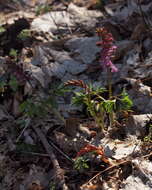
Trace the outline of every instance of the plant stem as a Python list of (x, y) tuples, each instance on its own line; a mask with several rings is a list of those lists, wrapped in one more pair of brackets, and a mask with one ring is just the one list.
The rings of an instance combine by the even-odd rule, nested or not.
[[(109, 99), (113, 98), (112, 97), (112, 82), (111, 84), (112, 78), (112, 74), (109, 68), (107, 70), (107, 76), (108, 76), (107, 80), (109, 93)], [(110, 114), (109, 112), (110, 126), (111, 127), (112, 127), (114, 122), (114, 114), (112, 110)]]
[(109, 100), (112, 96), (112, 83), (111, 85), (112, 75), (110, 69), (108, 67), (107, 72), (108, 79), (107, 80), (109, 93)]

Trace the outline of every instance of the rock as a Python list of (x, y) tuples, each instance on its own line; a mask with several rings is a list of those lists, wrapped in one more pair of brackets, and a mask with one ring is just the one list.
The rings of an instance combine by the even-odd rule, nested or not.
[(61, 78), (62, 82), (65, 82), (72, 79), (78, 79), (77, 76), (74, 76), (69, 73), (66, 73), (62, 79)]
[(151, 93), (151, 88), (149, 86), (145, 85), (141, 82), (141, 80), (134, 79), (130, 78), (126, 78), (127, 81), (132, 85), (133, 89), (134, 90), (139, 91), (137, 92), (143, 95), (150, 95)]
[(47, 54), (41, 46), (36, 46), (34, 50), (35, 54), (31, 62), (31, 64), (35, 65), (36, 66), (41, 66), (43, 64), (47, 64), (48, 63), (48, 59)]
[(113, 141), (108, 141), (105, 137), (101, 142), (104, 147), (105, 154), (107, 157), (111, 157), (111, 156), (117, 160), (121, 159), (130, 155), (134, 150), (134, 152), (138, 152), (140, 149), (139, 145), (137, 144), (139, 144), (139, 140), (137, 140), (137, 138), (133, 136), (129, 136), (129, 138), (125, 140), (125, 144), (124, 141), (121, 141), (117, 139)]
[(141, 115), (134, 115), (129, 117), (127, 123), (126, 121), (126, 125), (125, 130), (128, 135), (136, 135), (138, 137), (145, 137), (146, 133), (146, 124), (150, 119), (151, 117), (152, 119), (152, 114), (143, 114)]
[(133, 96), (129, 91), (130, 96), (133, 101), (133, 105), (137, 111), (141, 112), (142, 113), (151, 113), (152, 111), (152, 104), (151, 97), (149, 96), (141, 95), (137, 95), (137, 93), (133, 93), (135, 94)]
[(102, 17), (103, 17), (103, 13), (101, 11), (93, 10), (89, 10), (85, 7), (79, 7), (75, 5), (72, 3), (70, 3), (67, 11), (68, 11), (72, 20), (75, 24), (80, 24), (81, 22), (81, 26), (82, 25), (86, 28), (94, 28), (98, 21), (97, 18)]
[(45, 87), (46, 86), (46, 82), (49, 82), (45, 80), (45, 75), (41, 68), (33, 65), (31, 63), (30, 68), (30, 72), (31, 72), (33, 77), (43, 86), (41, 87)]
[(116, 149), (115, 154), (113, 157), (116, 159), (121, 159), (125, 157), (126, 157), (131, 154), (134, 150), (134, 148), (136, 152), (140, 150), (139, 145), (138, 148), (134, 142), (133, 143), (129, 142), (128, 143), (124, 143), (116, 145)]
[(43, 66), (43, 70), (46, 75), (50, 77), (50, 81), (53, 76), (54, 76), (60, 79), (63, 78), (64, 74), (65, 76), (66, 70), (66, 69), (64, 65), (60, 64), (57, 62), (52, 62), (54, 63), (50, 63), (50, 64), (45, 66), (44, 68)]
[[(84, 64), (80, 64), (79, 62), (75, 61), (72, 59), (64, 61), (62, 64), (60, 64), (57, 62), (51, 63), (48, 65), (44, 67), (43, 66), (43, 70), (50, 78), (54, 76), (62, 80), (63, 81), (64, 81), (74, 78), (73, 75), (76, 75), (81, 73), (86, 70), (87, 66)], [(66, 75), (64, 78), (65, 73)]]
[(130, 68), (131, 66), (135, 67), (139, 66), (140, 62), (139, 61), (139, 52), (135, 49), (132, 50), (126, 53), (125, 57), (124, 55), (124, 61), (123, 59), (124, 64), (129, 66)]
[(81, 73), (85, 71), (87, 69), (87, 65), (83, 64), (80, 63), (71, 59), (71, 60), (64, 61), (63, 64), (67, 72), (71, 73), (72, 75), (76, 75)]
[(52, 12), (49, 12), (45, 14), (35, 18), (32, 23), (31, 25), (31, 29), (39, 32), (40, 31), (47, 32), (52, 34), (54, 32), (59, 29), (64, 29), (68, 27), (66, 26), (70, 27), (73, 26), (72, 22), (71, 22), (69, 13), (65, 11), (56, 11)]
[(81, 61), (86, 64), (87, 64), (94, 63), (92, 62), (96, 59), (96, 55), (99, 51), (100, 53), (100, 47), (99, 49), (96, 45), (97, 40), (98, 42), (98, 38), (96, 37), (82, 37), (84, 38), (80, 37), (81, 38), (77, 37), (75, 38), (74, 38), (70, 40), (69, 39), (65, 45), (65, 47), (66, 47), (71, 51), (73, 55), (76, 55), (72, 57), (75, 59)]
[(70, 3), (67, 11), (52, 11), (35, 18), (32, 23), (31, 25), (31, 29), (36, 31), (41, 32), (39, 31), (47, 32), (53, 35), (53, 33), (57, 31), (58, 30), (64, 30), (65, 32), (69, 31), (69, 28), (81, 23), (83, 25), (87, 28), (91, 28), (95, 27), (96, 23), (98, 22), (96, 18), (101, 17), (104, 15), (99, 11), (90, 11), (85, 8), (78, 7), (75, 5), (71, 3)]
[(122, 188), (119, 190), (136, 190), (134, 189), (141, 190), (151, 190), (152, 186), (152, 172), (151, 174), (152, 168), (152, 163), (150, 161), (146, 160), (140, 161), (137, 158), (136, 160), (132, 160), (133, 164), (134, 164), (134, 168), (135, 168), (133, 172), (133, 175), (130, 175), (124, 182), (123, 180)]
[(25, 131), (23, 135), (24, 137), (24, 142), (27, 144), (34, 145), (35, 144), (33, 138), (30, 136), (29, 131)]
[(134, 47), (134, 42), (130, 40), (131, 41), (127, 40), (123, 40), (121, 41), (117, 41), (116, 43), (117, 49), (115, 55), (114, 60), (117, 60), (124, 56), (124, 55)]
[(58, 51), (48, 48), (46, 48), (47, 51), (54, 60), (62, 64), (64, 61), (71, 60), (71, 58), (68, 52), (64, 51)]
[(143, 183), (141, 179), (137, 176), (132, 175), (130, 176), (124, 181), (122, 185), (124, 187), (119, 190), (150, 190), (151, 188), (151, 187)]
[(152, 111), (152, 103), (151, 99), (152, 101), (151, 94), (151, 89), (150, 87), (143, 84), (140, 80), (132, 79), (126, 79), (129, 80), (129, 81), (132, 86), (132, 90), (131, 88), (128, 92), (130, 96), (130, 97), (133, 101), (133, 106), (137, 108), (136, 109), (142, 113), (151, 113)]

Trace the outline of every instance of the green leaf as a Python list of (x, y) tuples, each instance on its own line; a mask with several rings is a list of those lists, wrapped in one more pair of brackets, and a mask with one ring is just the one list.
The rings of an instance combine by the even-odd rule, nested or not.
[(75, 92), (75, 95), (72, 99), (72, 104), (79, 106), (82, 105), (86, 104), (86, 101), (87, 95), (82, 92)]
[(54, 97), (50, 96), (45, 100), (44, 99), (44, 104), (43, 102), (44, 106), (48, 106), (48, 107), (57, 109), (58, 107), (57, 101), (56, 101)]
[(9, 53), (9, 55), (15, 58), (16, 60), (17, 58), (18, 51), (12, 48)]
[(88, 161), (90, 160), (82, 156), (81, 156), (77, 158), (74, 163), (74, 168), (80, 171), (84, 171), (82, 170), (87, 169), (89, 168)]
[(11, 89), (15, 92), (18, 90), (18, 86), (19, 86), (17, 79), (13, 76), (11, 76), (9, 83), (8, 83)]
[(124, 89), (122, 93), (121, 92), (121, 96), (118, 100), (117, 98), (116, 105), (116, 109), (120, 111), (123, 110), (130, 110), (133, 105), (133, 103), (131, 99), (130, 99), (128, 94), (127, 93), (125, 89)]
[(30, 36), (31, 38), (31, 33), (29, 29), (25, 29), (23, 30), (19, 33), (17, 37), (22, 40), (25, 40), (29, 38)]
[(62, 84), (57, 87), (55, 87), (54, 94), (56, 94), (58, 96), (63, 96), (66, 94), (64, 93), (71, 92), (71, 89), (70, 88), (65, 86), (65, 85)]
[(115, 107), (115, 100), (106, 100), (103, 102), (103, 106), (106, 112), (108, 113), (112, 113)]
[(0, 26), (0, 34), (5, 32), (6, 30), (4, 27)]

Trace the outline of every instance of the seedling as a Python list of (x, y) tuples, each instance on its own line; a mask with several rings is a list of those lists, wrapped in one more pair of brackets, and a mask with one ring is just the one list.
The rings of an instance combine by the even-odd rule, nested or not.
[(98, 126), (101, 127), (102, 131), (105, 127), (105, 121), (107, 118), (108, 115), (111, 123), (113, 122), (110, 114), (115, 113), (115, 114), (124, 110), (128, 110), (131, 108), (132, 104), (132, 102), (125, 90), (118, 96), (116, 97), (111, 97), (107, 99), (104, 97), (104, 93), (109, 90), (104, 89), (106, 88), (99, 87), (95, 88), (91, 85), (89, 85), (85, 84), (82, 80), (70, 80), (65, 83), (66, 86), (78, 86), (82, 88), (83, 89), (79, 92), (74, 92), (74, 95), (72, 99), (72, 103), (78, 106), (83, 105), (85, 105), (89, 114), (92, 116)]
[(74, 169), (78, 170), (79, 172), (83, 172), (84, 170), (89, 168), (88, 161), (90, 160), (86, 158), (87, 157), (81, 156), (77, 158), (74, 163)]

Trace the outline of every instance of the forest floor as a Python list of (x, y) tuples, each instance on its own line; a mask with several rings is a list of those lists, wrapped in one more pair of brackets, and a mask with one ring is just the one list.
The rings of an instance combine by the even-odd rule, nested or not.
[[(0, 190), (109, 190), (152, 190), (152, 184), (152, 21), (152, 0), (97, 0), (20, 0), (0, 0)], [(106, 70), (98, 63), (102, 49), (96, 45), (100, 40), (97, 34), (97, 28), (104, 28), (113, 35), (114, 43), (117, 47), (113, 61), (114, 65), (118, 68), (118, 72), (112, 73), (111, 80), (113, 97), (109, 100), (107, 90), (102, 94), (106, 101), (114, 102), (117, 109), (121, 107), (121, 98), (123, 89), (125, 88), (127, 100), (133, 104), (128, 110), (115, 113), (115, 121), (111, 123), (109, 112), (104, 113), (104, 129), (99, 126), (97, 120), (102, 118), (98, 115), (100, 110), (95, 112), (97, 118), (93, 118), (83, 101), (79, 99), (79, 106), (72, 104), (72, 99), (76, 94), (82, 97), (89, 88), (88, 93), (92, 92), (91, 100), (95, 105), (103, 102), (96, 101), (97, 96), (101, 97), (101, 87), (108, 88), (108, 76)], [(81, 93), (83, 89), (87, 90)], [(72, 83), (73, 87), (69, 87)]]

